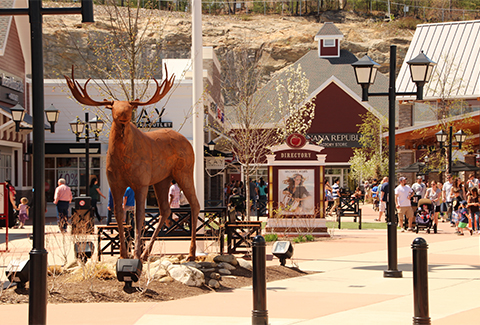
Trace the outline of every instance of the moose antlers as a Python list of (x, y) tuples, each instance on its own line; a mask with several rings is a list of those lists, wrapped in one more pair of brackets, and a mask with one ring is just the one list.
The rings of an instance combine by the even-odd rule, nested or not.
[[(79, 103), (90, 106), (109, 106), (113, 105), (113, 101), (103, 100), (105, 101), (96, 101), (91, 98), (88, 94), (86, 89), (87, 85), (91, 78), (88, 79), (83, 87), (74, 79), (74, 67), (72, 64), (72, 79), (64, 75), (68, 85), (74, 97)], [(173, 85), (175, 79), (175, 75), (172, 75), (168, 80), (168, 72), (165, 64), (166, 77), (160, 86), (155, 78), (153, 79), (157, 85), (156, 90), (154, 94), (151, 99), (145, 102), (141, 102), (137, 99), (129, 102), (132, 106), (141, 106), (153, 104), (159, 101), (169, 92)]]

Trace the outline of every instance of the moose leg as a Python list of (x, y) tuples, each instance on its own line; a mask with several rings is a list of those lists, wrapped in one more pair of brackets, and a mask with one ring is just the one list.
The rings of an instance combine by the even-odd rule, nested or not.
[(134, 190), (135, 194), (135, 202), (136, 200), (135, 209), (135, 229), (136, 227), (135, 235), (135, 239), (134, 258), (139, 259), (142, 253), (141, 237), (143, 232), (144, 227), (145, 211), (145, 204), (146, 198), (148, 191), (148, 186), (138, 188)]
[(114, 212), (115, 218), (117, 222), (119, 234), (120, 246), (120, 258), (127, 258), (127, 252), (125, 240), (124, 225), (123, 227), (124, 217), (124, 210), (122, 205), (123, 201), (123, 196), (126, 188), (118, 187), (111, 187), (111, 190), (114, 201)]
[(196, 232), (198, 216), (200, 211), (200, 207), (195, 191), (194, 183), (193, 178), (193, 169), (192, 172), (186, 172), (181, 175), (175, 178), (178, 182), (179, 186), (183, 191), (190, 205), (191, 209), (191, 226), (192, 232), (190, 249), (188, 259), (190, 261), (194, 261), (196, 252)]
[(154, 233), (142, 255), (142, 260), (146, 260), (148, 257), (152, 249), (155, 242), (155, 239), (165, 223), (168, 217), (170, 216), (171, 212), (168, 200), (168, 192), (170, 184), (171, 179), (167, 179), (153, 185), (159, 207), (160, 217), (158, 224), (156, 225)]

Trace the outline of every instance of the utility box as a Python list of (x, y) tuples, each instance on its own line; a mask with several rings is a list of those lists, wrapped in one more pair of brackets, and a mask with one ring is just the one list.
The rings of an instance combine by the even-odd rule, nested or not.
[(81, 197), (75, 197), (74, 200), (75, 206), (75, 210), (89, 210), (91, 207), (91, 197), (85, 196)]

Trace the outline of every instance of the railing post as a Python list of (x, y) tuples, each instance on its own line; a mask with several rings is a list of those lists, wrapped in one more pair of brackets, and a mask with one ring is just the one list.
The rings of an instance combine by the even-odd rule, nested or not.
[(413, 241), (412, 246), (413, 266), (413, 281), (414, 289), (413, 293), (414, 297), (414, 311), (413, 324), (432, 324), (429, 315), (428, 288), (428, 268), (427, 253), (428, 245), (424, 238), (418, 237)]
[(252, 321), (252, 325), (268, 325), (268, 313), (266, 303), (266, 244), (265, 239), (259, 235), (254, 238), (252, 245), (253, 278), (253, 300)]

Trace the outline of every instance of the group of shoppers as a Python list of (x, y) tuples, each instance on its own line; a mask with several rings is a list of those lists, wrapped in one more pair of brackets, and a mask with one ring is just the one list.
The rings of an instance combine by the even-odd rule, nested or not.
[[(457, 233), (462, 236), (464, 228), (469, 230), (471, 234), (480, 232), (480, 204), (478, 192), (479, 190), (479, 180), (472, 174), (470, 174), (466, 183), (459, 178), (455, 178), (451, 175), (446, 175), (446, 181), (444, 184), (433, 180), (427, 184), (423, 182), (422, 176), (418, 176), (415, 183), (414, 182), (410, 188), (405, 177), (399, 177), (399, 184), (395, 189), (395, 204), (398, 215), (399, 223), (402, 232), (405, 231), (403, 227), (403, 220), (406, 218), (408, 225), (407, 231), (412, 231), (413, 227), (414, 213), (412, 206), (412, 199), (415, 195), (416, 200), (424, 198), (431, 200), (433, 207), (433, 224), (437, 226), (441, 215), (442, 222), (450, 221), (452, 227), (456, 227)], [(381, 221), (382, 215), (385, 211), (385, 205), (382, 203), (388, 201), (388, 179), (384, 178), (380, 187), (379, 194), (381, 203), (378, 221)], [(467, 227), (470, 223), (472, 228)], [(435, 233), (437, 228), (434, 226)]]
[[(62, 233), (66, 233), (69, 221), (68, 208), (73, 198), (71, 190), (63, 177), (58, 180), (58, 186), (55, 191), (53, 203), (57, 206), (57, 223), (59, 228)], [(91, 206), (93, 214), (92, 217), (96, 217), (98, 221), (102, 222), (102, 218), (100, 215), (96, 204), (100, 201), (100, 197), (107, 198), (101, 191), (98, 184), (98, 179), (95, 177), (91, 179), (89, 190), (89, 194), (91, 198)], [(134, 211), (135, 201), (134, 192), (129, 186), (125, 192), (122, 204), (125, 214), (130, 211)], [(108, 211), (106, 224), (108, 225), (112, 223), (113, 212), (114, 208), (113, 198), (110, 188), (107, 207)]]

